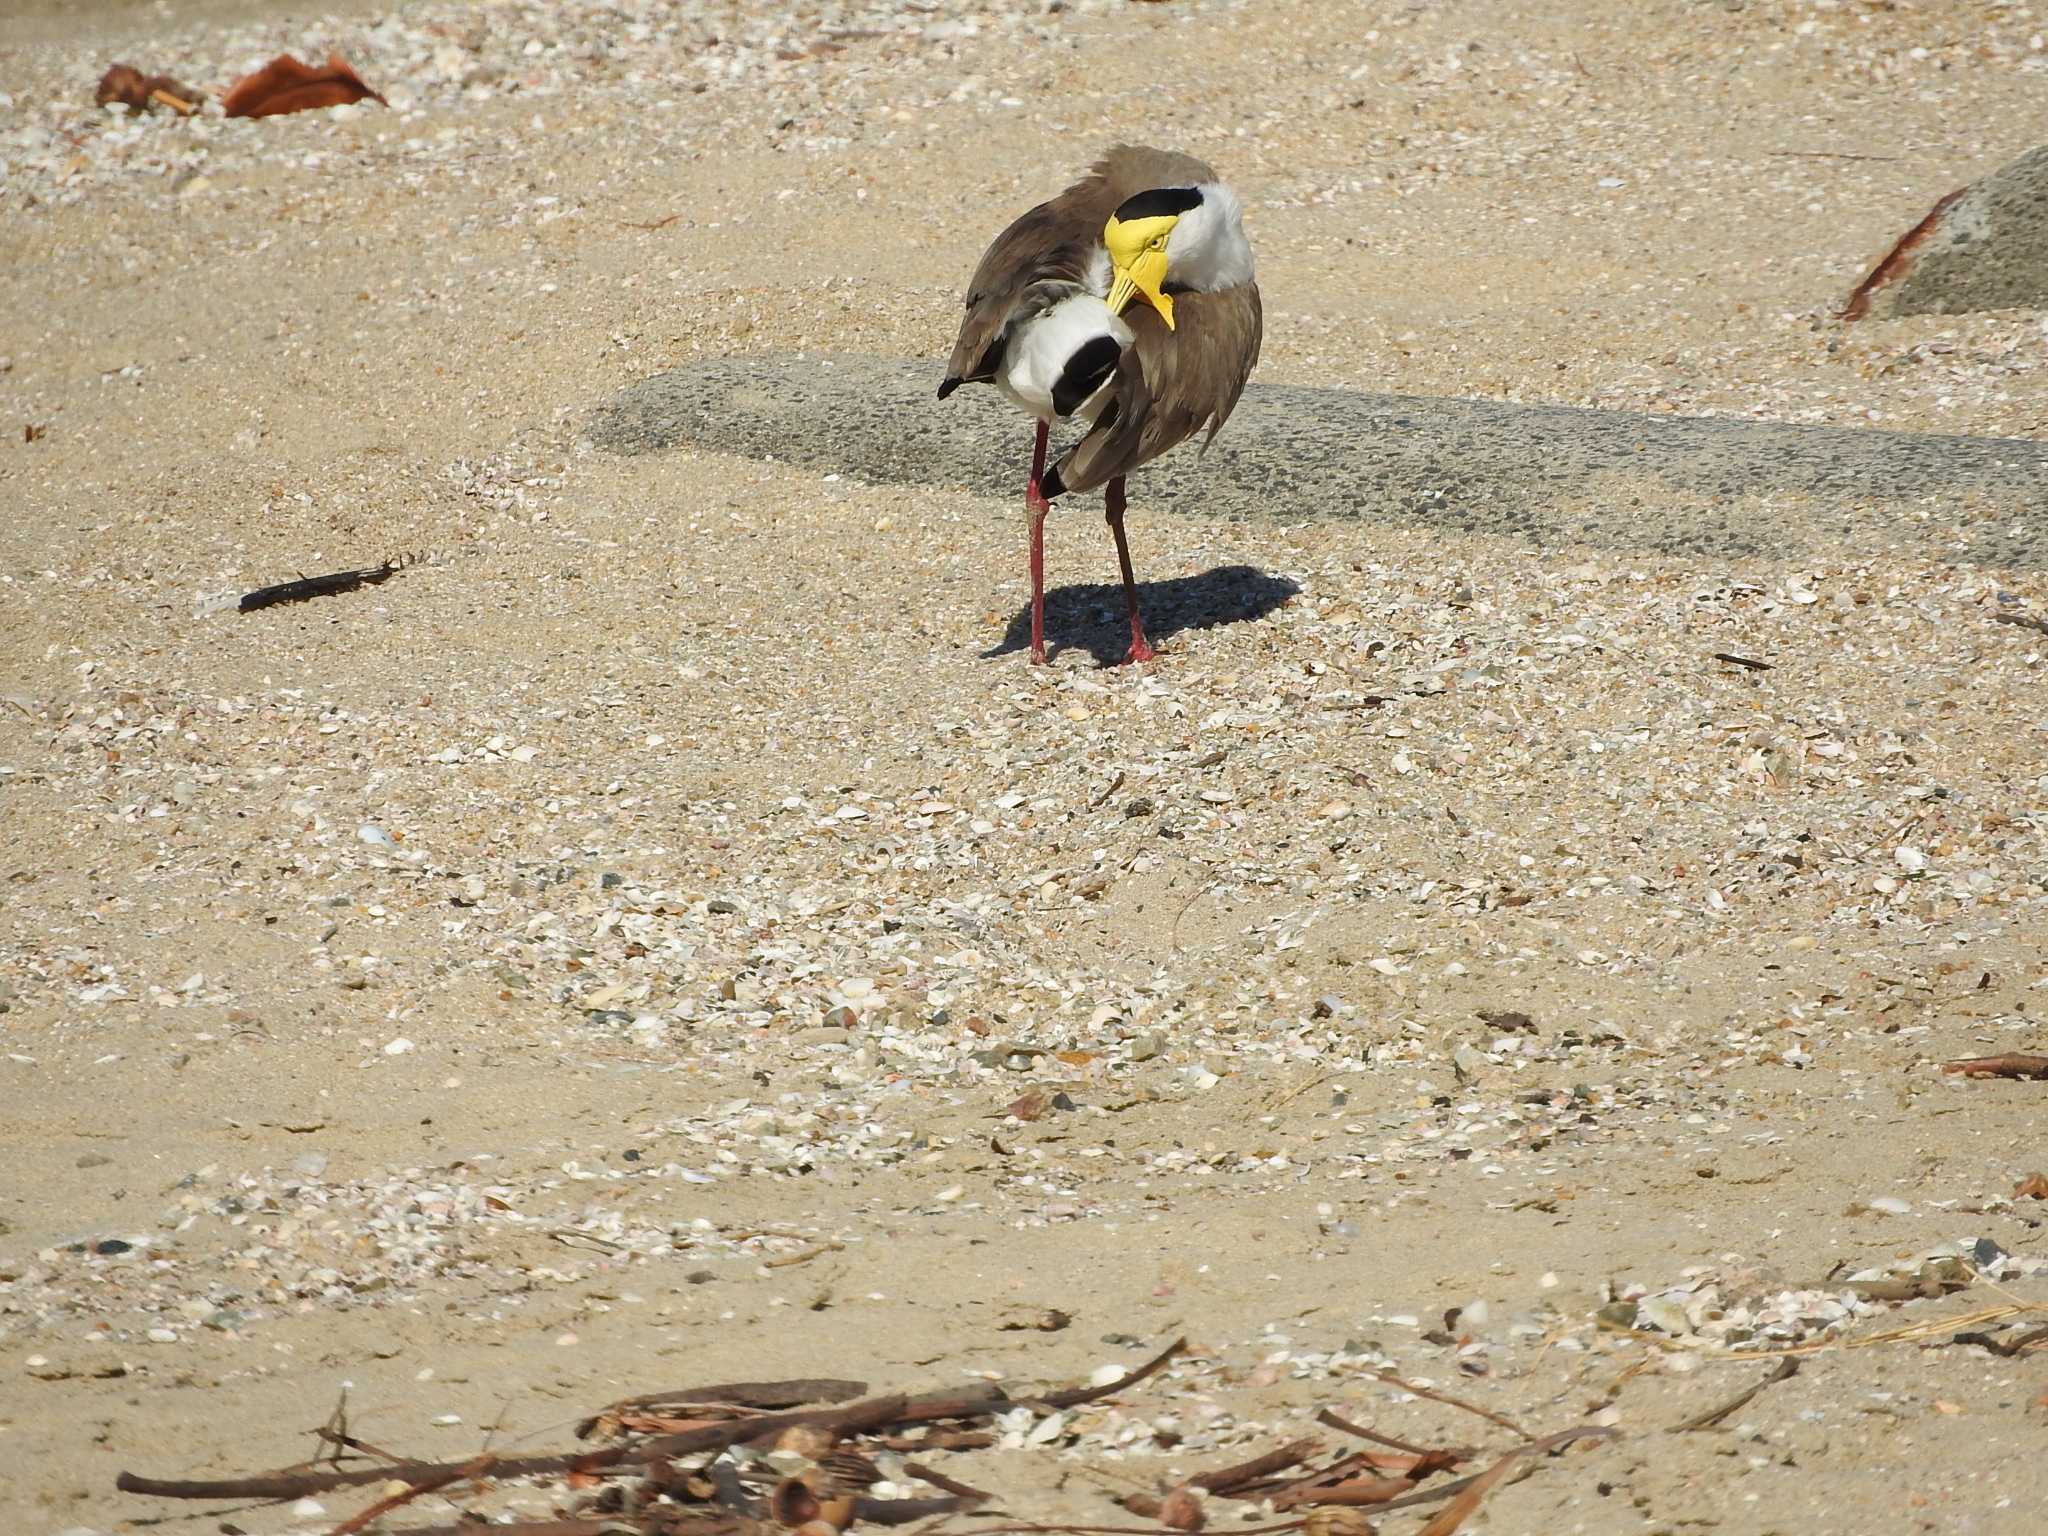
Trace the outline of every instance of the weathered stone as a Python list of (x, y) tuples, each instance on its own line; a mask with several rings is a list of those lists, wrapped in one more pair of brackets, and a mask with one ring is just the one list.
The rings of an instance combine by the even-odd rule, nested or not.
[(1919, 224), (1906, 233), (1855, 291), (1842, 315), (1846, 319), (1931, 313), (1948, 314), (1990, 310), (2048, 308), (2048, 145), (2023, 155), (1982, 180), (1942, 198)]

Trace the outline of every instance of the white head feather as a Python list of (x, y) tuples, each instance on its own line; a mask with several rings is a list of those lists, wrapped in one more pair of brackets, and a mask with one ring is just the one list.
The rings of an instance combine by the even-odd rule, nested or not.
[(1255, 274), (1254, 257), (1242, 225), (1242, 205), (1233, 190), (1218, 181), (1197, 186), (1202, 201), (1179, 216), (1167, 243), (1167, 280), (1171, 285), (1196, 291), (1222, 291), (1252, 282)]

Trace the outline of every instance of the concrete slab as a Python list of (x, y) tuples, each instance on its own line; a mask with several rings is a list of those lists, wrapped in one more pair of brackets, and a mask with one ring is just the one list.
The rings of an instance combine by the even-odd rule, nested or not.
[[(1213, 514), (1292, 521), (1335, 516), (1514, 537), (1540, 547), (1571, 545), (1727, 557), (1796, 555), (1808, 548), (1910, 549), (1977, 562), (2032, 567), (2048, 564), (2048, 446), (2035, 441), (1827, 428), (1254, 384), (1208, 455), (1186, 446), (1133, 477), (1133, 502), (1143, 510), (1197, 504)], [(606, 451), (636, 455), (687, 445), (887, 483), (962, 486), (1000, 498), (1020, 498), (1031, 443), (1028, 423), (989, 389), (966, 389), (943, 404), (935, 399), (937, 363), (840, 356), (826, 359), (740, 358), (702, 362), (632, 384), (594, 414), (588, 432)]]

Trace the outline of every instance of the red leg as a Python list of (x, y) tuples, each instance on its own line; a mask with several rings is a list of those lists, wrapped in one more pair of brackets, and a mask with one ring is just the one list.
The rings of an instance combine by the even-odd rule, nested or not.
[(1114, 536), (1129, 616), (1132, 639), (1125, 663), (1154, 660), (1156, 653), (1147, 641), (1142, 628), (1139, 604), (1123, 521), (1126, 508), (1124, 477), (1118, 477), (1108, 482), (1105, 491), (1106, 519)]
[(1043, 524), (1050, 507), (1041, 490), (1049, 437), (1049, 424), (1041, 421), (1037, 427), (1033, 464), (1027, 487), (1026, 500), (1029, 525), (1029, 566), (1032, 589), (1031, 634), (1031, 662), (1042, 665), (1047, 661), (1044, 639)]

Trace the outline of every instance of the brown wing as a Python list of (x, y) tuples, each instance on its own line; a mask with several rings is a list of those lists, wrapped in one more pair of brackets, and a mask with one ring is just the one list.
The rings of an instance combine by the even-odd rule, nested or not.
[(1206, 427), (1210, 441), (1232, 413), (1259, 354), (1262, 340), (1262, 306), (1256, 283), (1214, 293), (1185, 293), (1174, 296), (1175, 329), (1169, 330), (1150, 306), (1137, 305), (1124, 314), (1135, 338), (1119, 366), (1113, 397), (1093, 429), (1058, 465), (1058, 482), (1068, 491), (1091, 490), (1167, 452)]
[(1080, 286), (1109, 217), (1128, 196), (1160, 186), (1189, 185), (1216, 179), (1211, 168), (1191, 156), (1139, 146), (1113, 146), (1083, 178), (1057, 197), (1020, 215), (987, 248), (969, 282), (962, 325), (947, 370), (947, 379), (965, 382), (990, 378), (1001, 359), (1001, 346), (1009, 327)]

